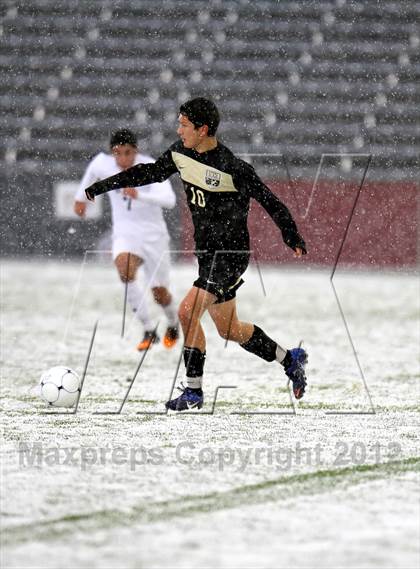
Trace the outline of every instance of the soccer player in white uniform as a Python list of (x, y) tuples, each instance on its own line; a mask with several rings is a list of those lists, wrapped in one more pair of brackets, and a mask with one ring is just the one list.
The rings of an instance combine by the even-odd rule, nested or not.
[[(160, 340), (155, 332), (155, 326), (150, 317), (146, 299), (136, 280), (137, 269), (143, 264), (147, 283), (151, 289), (155, 300), (162, 308), (168, 321), (163, 343), (167, 348), (173, 347), (178, 338), (178, 326), (177, 311), (169, 287), (169, 235), (161, 208), (173, 209), (176, 199), (171, 184), (167, 180), (161, 183), (153, 183), (142, 187), (118, 189), (109, 193), (112, 211), (113, 241), (112, 249), (114, 262), (122, 282), (127, 288), (127, 299), (137, 319), (144, 325), (144, 337), (137, 347), (140, 352)], [(111, 155), (101, 152), (92, 159), (85, 172), (75, 197), (74, 210), (77, 215), (83, 218), (86, 212), (87, 200), (84, 189), (91, 184), (127, 169), (134, 165), (155, 162), (150, 156), (139, 153), (135, 134), (128, 129), (121, 129), (112, 133), (110, 141)]]

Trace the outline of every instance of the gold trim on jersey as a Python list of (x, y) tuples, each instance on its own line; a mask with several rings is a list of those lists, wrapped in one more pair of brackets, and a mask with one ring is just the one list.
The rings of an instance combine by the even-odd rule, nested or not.
[(205, 164), (199, 162), (179, 152), (171, 151), (172, 158), (180, 174), (182, 180), (209, 192), (237, 192), (231, 175)]
[(228, 287), (228, 290), (230, 290), (236, 286), (237, 286), (240, 281), (242, 280), (242, 276), (239, 276), (237, 280), (236, 280), (234, 284)]

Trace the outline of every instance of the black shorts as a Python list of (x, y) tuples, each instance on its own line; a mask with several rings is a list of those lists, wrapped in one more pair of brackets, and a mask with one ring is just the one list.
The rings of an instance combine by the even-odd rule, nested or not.
[(250, 255), (249, 251), (220, 251), (215, 253), (201, 253), (197, 255), (199, 266), (199, 277), (193, 284), (197, 287), (206, 290), (217, 297), (216, 304), (225, 302), (231, 300), (236, 297), (236, 291), (244, 282), (241, 276), (247, 269)]

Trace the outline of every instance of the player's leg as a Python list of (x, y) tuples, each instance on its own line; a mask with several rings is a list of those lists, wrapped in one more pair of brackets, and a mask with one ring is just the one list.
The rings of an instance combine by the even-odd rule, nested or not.
[(161, 286), (153, 286), (152, 291), (153, 297), (156, 303), (160, 305), (167, 319), (167, 327), (163, 339), (163, 343), (166, 348), (172, 348), (177, 342), (179, 335), (179, 329), (177, 312), (173, 297), (168, 288)]
[[(118, 253), (114, 260), (121, 282), (127, 287), (127, 300), (137, 320), (141, 322), (144, 328), (145, 338), (150, 342), (150, 338), (153, 342), (153, 334), (155, 326), (150, 318), (147, 301), (145, 297), (145, 291), (140, 288), (136, 278), (137, 272), (143, 261), (139, 256), (128, 251)], [(146, 349), (146, 347), (141, 347), (141, 342), (138, 349)]]
[(194, 284), (181, 303), (178, 312), (179, 318), (184, 335), (184, 360), (186, 371), (186, 386), (181, 396), (166, 403), (166, 407), (173, 410), (182, 411), (194, 405), (200, 408), (203, 402), (202, 382), (206, 352), (206, 341), (204, 331), (201, 324), (201, 316), (223, 296), (227, 290), (234, 296), (236, 290), (243, 282), (240, 276), (246, 269), (249, 257), (249, 252), (245, 251), (236, 256), (230, 252), (202, 253), (197, 255), (199, 266), (199, 275)]
[(178, 314), (181, 325), (184, 335), (184, 344), (191, 348), (195, 348), (204, 353), (206, 348), (205, 334), (201, 325), (201, 318), (206, 311), (215, 303), (216, 299), (215, 295), (203, 289), (193, 286), (181, 302), (179, 307)]
[(172, 348), (177, 342), (179, 335), (179, 326), (178, 321), (177, 308), (170, 290), (170, 266), (169, 243), (167, 239), (161, 238), (150, 243), (143, 244), (144, 254), (144, 270), (147, 286), (150, 287), (155, 301), (162, 309), (167, 319), (167, 327), (162, 341), (166, 348)]
[(236, 342), (241, 344), (247, 342), (251, 337), (254, 331), (254, 325), (250, 323), (239, 321), (237, 314), (236, 303), (236, 297), (228, 301), (220, 303), (216, 303), (209, 308), (209, 313), (217, 329), (219, 334), (222, 338)]
[(205, 290), (194, 286), (190, 290), (180, 304), (178, 315), (184, 335), (184, 349), (183, 354), (186, 373), (185, 385), (181, 396), (171, 400), (165, 404), (168, 409), (180, 411), (196, 407), (201, 409), (203, 402), (202, 382), (206, 352), (206, 341), (204, 332), (200, 320), (203, 315), (216, 300), (216, 296)]
[(283, 348), (268, 336), (262, 329), (255, 325), (247, 322), (243, 322), (238, 319), (236, 307), (236, 299), (234, 298), (228, 301), (212, 305), (209, 309), (209, 313), (216, 326), (220, 336), (226, 339), (239, 343), (241, 347), (269, 362), (276, 361), (283, 365), (287, 376), (289, 377), (293, 384), (293, 389), (295, 397), (299, 399), (303, 396), (306, 384), (306, 379), (304, 371), (304, 366), (307, 361), (307, 353), (301, 348), (295, 348), (291, 350), (287, 350)]
[(247, 350), (261, 357), (267, 361), (272, 361), (276, 360), (281, 363), (284, 359), (287, 351), (282, 348), (270, 338), (258, 327), (251, 323), (240, 321), (237, 315), (236, 298), (224, 302), (215, 304), (209, 308), (209, 313), (212, 319), (215, 324), (219, 334), (223, 338), (238, 343)]
[(141, 321), (146, 329), (153, 329), (154, 327), (150, 319), (147, 304), (144, 297), (145, 295), (145, 291), (141, 290), (136, 280), (137, 271), (144, 261), (139, 256), (127, 251), (118, 254), (114, 261), (116, 267), (121, 281), (127, 288), (127, 299), (130, 306), (135, 314), (137, 319)]

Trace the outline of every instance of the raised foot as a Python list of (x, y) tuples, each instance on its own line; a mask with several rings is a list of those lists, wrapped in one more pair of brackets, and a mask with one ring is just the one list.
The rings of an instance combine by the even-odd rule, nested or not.
[(305, 365), (307, 364), (308, 358), (307, 352), (302, 348), (298, 347), (289, 351), (290, 357), (287, 367), (285, 367), (285, 372), (293, 386), (293, 392), (296, 399), (300, 399), (303, 397), (307, 383), (307, 379), (305, 373)]

